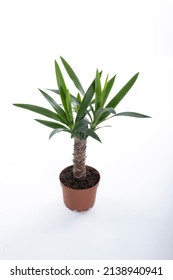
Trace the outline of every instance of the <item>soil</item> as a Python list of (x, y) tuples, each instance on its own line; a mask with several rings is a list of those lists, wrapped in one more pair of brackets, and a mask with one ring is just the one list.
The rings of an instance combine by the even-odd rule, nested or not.
[(92, 187), (96, 185), (100, 179), (100, 175), (98, 171), (92, 167), (88, 166), (86, 166), (86, 178), (84, 179), (78, 179), (73, 177), (73, 166), (70, 166), (66, 168), (60, 173), (60, 179), (63, 184), (68, 187), (75, 189), (87, 189)]

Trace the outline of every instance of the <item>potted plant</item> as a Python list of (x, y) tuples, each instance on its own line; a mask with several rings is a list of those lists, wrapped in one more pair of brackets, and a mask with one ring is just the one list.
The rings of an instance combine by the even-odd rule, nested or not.
[(109, 80), (108, 74), (102, 86), (101, 81), (102, 72), (96, 71), (95, 77), (87, 91), (84, 90), (77, 76), (71, 67), (64, 58), (61, 58), (62, 63), (70, 78), (73, 82), (78, 91), (76, 96), (69, 91), (58, 63), (55, 60), (55, 69), (58, 89), (49, 89), (60, 97), (61, 103), (60, 105), (47, 93), (39, 88), (41, 93), (54, 109), (54, 111), (35, 105), (25, 104), (12, 104), (18, 107), (32, 111), (47, 117), (52, 120), (34, 119), (38, 122), (53, 129), (49, 137), (50, 138), (55, 134), (63, 131), (69, 133), (74, 140), (73, 165), (67, 167), (61, 171), (59, 177), (63, 192), (64, 202), (67, 207), (72, 210), (83, 211), (87, 210), (93, 206), (95, 202), (96, 191), (100, 180), (100, 173), (94, 168), (86, 165), (86, 154), (87, 138), (91, 137), (100, 142), (102, 142), (96, 132), (97, 129), (99, 129), (101, 124), (110, 118), (118, 116), (128, 116), (140, 118), (148, 118), (149, 116), (133, 112), (126, 112), (116, 113), (115, 108), (121, 101), (132, 87), (136, 81), (139, 73), (135, 74), (121, 89), (113, 98), (107, 101), (114, 83), (116, 75)]

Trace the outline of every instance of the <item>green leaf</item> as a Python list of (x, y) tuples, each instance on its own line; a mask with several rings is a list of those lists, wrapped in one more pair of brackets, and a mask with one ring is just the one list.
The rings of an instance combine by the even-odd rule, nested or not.
[(63, 77), (62, 73), (58, 64), (56, 60), (55, 61), (55, 67), (57, 82), (60, 92), (61, 92), (62, 89), (63, 91), (64, 92), (65, 92), (67, 88)]
[[(111, 108), (109, 107), (115, 108), (125, 96), (134, 84), (136, 81), (138, 77), (139, 73), (138, 73), (134, 75), (125, 85), (113, 98), (106, 106), (106, 108)], [(100, 122), (105, 120), (109, 115), (108, 111), (107, 113), (103, 114), (102, 119), (101, 117)]]
[(81, 102), (81, 97), (79, 92), (78, 91), (77, 98), (77, 102), (79, 103), (74, 102), (76, 103), (73, 102), (73, 108), (76, 113), (78, 112), (79, 106)]
[(82, 100), (82, 101), (79, 106), (78, 112), (76, 117), (76, 121), (80, 120), (80, 119), (84, 118), (87, 113), (87, 109), (90, 104), (91, 101), (94, 95), (95, 90), (94, 87), (94, 83), (96, 82), (93, 82), (88, 89)]
[(78, 132), (81, 132), (88, 136), (90, 136), (96, 140), (100, 142), (101, 142), (101, 141), (97, 134), (92, 130), (88, 128), (82, 127), (78, 129)]
[(134, 84), (136, 81), (138, 77), (139, 73), (138, 73), (134, 75), (125, 85), (114, 97), (107, 105), (106, 107), (108, 108), (111, 107), (115, 108), (118, 104), (125, 96)]
[[(72, 103), (76, 105), (79, 105), (81, 103), (79, 101), (74, 95), (70, 94), (70, 98)], [(46, 89), (50, 91), (51, 91), (60, 95), (60, 94), (59, 90), (53, 89)]]
[(58, 115), (58, 114), (55, 113), (45, 108), (39, 106), (28, 104), (12, 104), (15, 106), (25, 109), (32, 111), (45, 116), (61, 122), (61, 120)]
[(49, 137), (49, 139), (57, 133), (62, 132), (60, 131), (71, 132), (67, 129), (59, 128), (55, 129), (51, 132), (51, 133)]
[(67, 90), (66, 93), (66, 106), (68, 111), (68, 115), (70, 120), (70, 123), (73, 124), (73, 116), (71, 102), (69, 90)]
[(103, 89), (107, 86), (109, 75), (109, 73), (106, 77), (106, 78)]
[(67, 116), (67, 117), (70, 122), (69, 114), (67, 106), (66, 99), (67, 88), (62, 74), (59, 66), (57, 62), (55, 60), (55, 69), (57, 81), (58, 86), (59, 90), (62, 103), (63, 106)]
[(60, 91), (56, 89), (45, 89), (48, 90), (60, 95)]
[(77, 100), (81, 103), (82, 100), (79, 92), (77, 95)]
[(126, 116), (140, 118), (151, 118), (151, 117), (146, 115), (134, 112), (121, 112), (123, 113), (119, 113), (114, 116)]
[(85, 119), (80, 119), (82, 120), (77, 121), (75, 124), (73, 131), (77, 130), (82, 127), (87, 127), (87, 126), (89, 123), (89, 121)]
[(78, 78), (73, 70), (70, 65), (66, 62), (64, 58), (60, 57), (63, 64), (69, 76), (75, 85), (78, 90), (79, 90), (82, 95), (85, 95), (85, 92)]
[(116, 76), (116, 74), (112, 79), (108, 81), (105, 85), (102, 93), (103, 97), (102, 105), (103, 107), (109, 95), (109, 93), (110, 93), (114, 83)]
[(98, 110), (102, 105), (102, 93), (101, 86), (100, 75), (97, 69), (96, 73), (95, 86), (95, 110)]
[(102, 116), (106, 113), (112, 114), (116, 114), (115, 110), (112, 108), (100, 108), (96, 111), (94, 123), (96, 124), (99, 123), (99, 118), (100, 120)]
[(67, 118), (71, 125), (73, 122), (73, 117), (72, 113), (71, 100), (69, 91), (66, 86), (64, 79), (59, 66), (57, 62), (55, 60), (55, 66), (57, 81), (60, 93), (62, 104), (66, 113)]
[(70, 98), (72, 103), (75, 105), (80, 105), (80, 102), (79, 101), (74, 95), (70, 94)]
[(67, 129), (66, 127), (58, 123), (44, 120), (36, 119), (35, 118), (36, 121), (44, 125), (54, 129), (58, 128), (62, 128)]
[(60, 119), (62, 120), (60, 121), (66, 124), (68, 124), (68, 123), (65, 111), (60, 107), (61, 106), (57, 104), (55, 100), (46, 93), (40, 89), (39, 90), (46, 99), (51, 105), (58, 114)]
[(94, 130), (96, 130), (107, 127), (112, 127), (110, 125), (106, 125), (104, 126), (98, 127)]
[[(93, 106), (91, 105), (95, 104), (95, 99), (91, 100), (91, 101), (89, 106), (90, 110), (87, 110), (87, 114), (89, 115), (90, 119), (92, 119), (89, 111), (91, 110), (91, 111), (94, 117), (95, 112)], [(95, 79), (94, 79), (88, 89), (87, 92), (89, 92), (89, 91), (93, 92), (93, 96), (94, 95), (95, 89)], [(100, 78), (102, 74), (102, 71), (99, 72)]]

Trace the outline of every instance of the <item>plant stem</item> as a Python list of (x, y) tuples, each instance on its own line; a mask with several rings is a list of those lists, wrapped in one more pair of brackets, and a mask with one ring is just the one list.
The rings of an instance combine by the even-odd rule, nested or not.
[(85, 179), (86, 175), (86, 167), (85, 163), (86, 157), (86, 146), (87, 140), (78, 138), (79, 137), (75, 137), (74, 140), (74, 145), (73, 162), (73, 174), (74, 178), (81, 179)]

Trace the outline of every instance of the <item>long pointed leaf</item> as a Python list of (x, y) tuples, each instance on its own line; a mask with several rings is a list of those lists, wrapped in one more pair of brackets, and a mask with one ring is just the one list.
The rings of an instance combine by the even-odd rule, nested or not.
[(96, 113), (95, 116), (94, 124), (95, 122), (95, 124), (99, 123), (99, 121), (104, 114), (107, 113), (112, 114), (116, 114), (115, 110), (112, 108), (99, 108)]
[(79, 92), (78, 92), (77, 96), (77, 100), (81, 103), (82, 100)]
[(58, 85), (60, 92), (62, 88), (64, 92), (65, 92), (67, 88), (63, 77), (62, 73), (58, 64), (56, 60), (55, 61), (55, 68), (57, 80)]
[(112, 127), (110, 125), (106, 125), (104, 126), (98, 127), (94, 130), (96, 130), (107, 127)]
[(59, 115), (59, 119), (60, 118), (62, 119), (60, 120), (66, 124), (68, 124), (68, 123), (65, 111), (57, 104), (55, 100), (42, 90), (40, 88), (39, 90), (46, 99), (51, 105), (54, 109)]
[(78, 91), (77, 98), (78, 104), (74, 104), (73, 102), (73, 108), (76, 113), (78, 112), (79, 106), (81, 102), (81, 100), (82, 100), (79, 92)]
[(113, 78), (108, 81), (104, 88), (102, 93), (103, 97), (102, 105), (103, 107), (109, 95), (109, 93), (110, 93), (114, 83), (116, 76), (116, 74)]
[(126, 116), (140, 118), (151, 118), (151, 117), (146, 115), (134, 112), (120, 112), (122, 113), (118, 113), (114, 116)]
[(54, 129), (61, 128), (67, 129), (68, 128), (58, 123), (44, 120), (36, 119), (35, 118), (36, 121), (44, 125)]
[(100, 76), (98, 70), (96, 72), (95, 87), (95, 110), (97, 111), (102, 105), (102, 94), (101, 85)]
[(78, 129), (78, 132), (81, 132), (88, 136), (90, 136), (96, 140), (100, 142), (101, 142), (100, 138), (98, 136), (93, 130), (83, 127), (82, 127)]
[(72, 108), (70, 96), (69, 90), (67, 90), (66, 93), (66, 106), (68, 111), (68, 115), (70, 120), (70, 124), (73, 124), (73, 117)]
[(69, 113), (68, 110), (66, 100), (66, 96), (67, 88), (62, 74), (59, 66), (56, 60), (55, 63), (55, 69), (57, 81), (58, 86), (59, 90), (62, 103), (63, 106), (67, 116), (68, 120), (70, 121)]
[(60, 131), (71, 132), (67, 129), (59, 128), (55, 129), (51, 132), (51, 133), (49, 137), (49, 139), (57, 133), (62, 132)]
[(61, 122), (61, 120), (58, 115), (58, 114), (55, 113), (45, 108), (39, 106), (28, 104), (12, 104), (15, 106), (25, 109), (32, 111), (45, 116)]
[[(78, 121), (80, 119), (86, 117), (84, 116), (88, 113), (87, 106), (88, 108), (88, 104), (90, 108), (94, 115), (94, 109), (91, 105), (92, 102), (91, 101), (95, 91), (95, 79), (94, 79), (88, 89), (81, 103), (76, 117), (76, 121)], [(102, 74), (102, 71), (99, 73), (101, 77)]]
[(46, 90), (48, 90), (60, 95), (60, 91), (56, 89), (52, 89), (46, 88)]
[[(136, 81), (138, 77), (139, 73), (136, 73), (125, 85), (112, 99), (106, 106), (106, 108), (111, 108), (109, 107), (115, 108), (125, 96), (134, 84)], [(107, 117), (108, 115), (109, 117), (109, 113), (104, 113), (100, 121), (104, 121)]]
[(134, 75), (126, 84), (114, 97), (107, 105), (106, 107), (108, 108), (111, 107), (115, 108), (118, 104), (125, 96), (134, 84), (136, 81), (138, 77), (139, 73), (138, 73)]
[[(74, 95), (70, 94), (70, 98), (73, 104), (74, 103), (75, 105), (79, 105), (81, 103), (79, 101)], [(59, 90), (53, 89), (46, 89), (48, 90), (60, 95), (60, 94)]]
[(75, 85), (78, 90), (79, 90), (82, 95), (85, 95), (85, 92), (78, 78), (75, 73), (71, 67), (65, 60), (63, 57), (60, 57), (63, 64), (69, 76)]
[(91, 101), (94, 95), (95, 90), (94, 88), (94, 84), (92, 83), (91, 85), (84, 96), (81, 103), (80, 103), (77, 115), (76, 117), (76, 121), (81, 120), (79, 119), (84, 118), (87, 113), (87, 109), (90, 104)]

